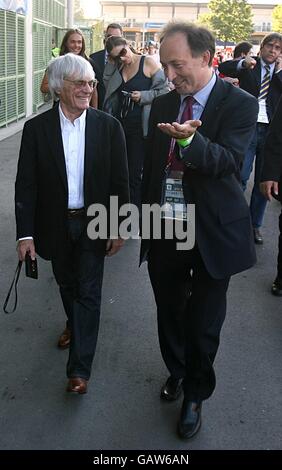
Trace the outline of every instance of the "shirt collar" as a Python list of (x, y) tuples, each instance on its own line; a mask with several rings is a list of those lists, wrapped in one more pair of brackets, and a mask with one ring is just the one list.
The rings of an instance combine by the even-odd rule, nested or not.
[[(214, 72), (209, 82), (203, 88), (193, 95), (194, 98), (197, 102), (199, 104), (204, 108), (211, 92), (214, 86), (216, 81), (216, 76)], [(181, 104), (185, 98), (190, 95), (181, 95)]]
[(77, 118), (73, 121), (75, 122), (73, 124), (64, 114), (61, 107), (61, 105), (59, 102), (59, 112), (61, 127), (62, 131), (67, 125), (71, 125), (75, 127), (78, 126), (78, 129), (81, 130), (85, 124), (86, 116), (86, 110), (84, 110), (82, 114)]
[(266, 65), (268, 65), (270, 68), (270, 73), (272, 73), (273, 72), (275, 67), (275, 63), (272, 64), (266, 64), (262, 58), (260, 59), (261, 61), (261, 67), (265, 72), (265, 69), (264, 69)]

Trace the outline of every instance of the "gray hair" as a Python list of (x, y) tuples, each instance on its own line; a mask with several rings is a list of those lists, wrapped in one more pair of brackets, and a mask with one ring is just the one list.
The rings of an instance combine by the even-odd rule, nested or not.
[(49, 64), (47, 68), (49, 90), (53, 98), (53, 99), (57, 100), (59, 96), (59, 93), (63, 86), (64, 79), (69, 78), (76, 80), (90, 80), (95, 79), (95, 74), (91, 65), (89, 61), (82, 57), (78, 55), (72, 53), (68, 53), (52, 60)]

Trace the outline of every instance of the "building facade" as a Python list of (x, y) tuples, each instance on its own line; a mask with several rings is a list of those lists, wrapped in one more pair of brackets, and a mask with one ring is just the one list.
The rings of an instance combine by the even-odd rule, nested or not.
[(59, 30), (66, 27), (67, 16), (67, 0), (18, 0), (10, 1), (0, 0), (0, 38), (1, 42), (0, 67), (0, 128), (29, 115), (35, 112), (44, 102), (44, 97), (40, 91), (40, 84), (47, 64), (51, 58), (52, 38), (56, 40), (56, 36)]
[[(147, 1), (137, 0), (133, 1), (111, 0), (100, 0), (101, 16), (106, 23), (114, 22), (119, 22), (123, 25), (127, 38), (138, 43), (138, 44), (153, 39), (157, 40), (158, 33), (164, 24), (173, 18), (180, 19), (185, 19), (191, 21), (196, 21), (201, 14), (208, 13), (208, 1), (199, 2), (183, 0), (159, 0)], [(266, 3), (254, 0), (249, 2), (252, 7), (254, 29), (253, 42), (258, 43), (261, 37), (272, 29), (272, 12), (278, 2)]]

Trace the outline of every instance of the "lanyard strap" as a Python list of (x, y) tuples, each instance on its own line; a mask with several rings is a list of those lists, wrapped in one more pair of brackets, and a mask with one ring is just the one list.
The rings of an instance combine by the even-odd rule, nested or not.
[[(14, 277), (9, 290), (3, 306), (3, 309), (6, 314), (12, 313), (16, 310), (17, 304), (17, 298), (18, 300), (17, 291), (17, 286), (19, 277), (21, 270), (22, 265), (22, 261), (19, 261), (15, 272)], [(12, 310), (10, 312), (7, 308), (7, 305), (9, 301), (10, 296), (13, 288), (14, 285), (15, 291), (15, 297), (14, 306)]]
[(168, 174), (170, 168), (173, 160), (175, 158), (174, 151), (175, 146), (176, 142), (176, 140), (175, 138), (171, 138), (170, 147), (167, 161), (165, 169), (165, 174)]

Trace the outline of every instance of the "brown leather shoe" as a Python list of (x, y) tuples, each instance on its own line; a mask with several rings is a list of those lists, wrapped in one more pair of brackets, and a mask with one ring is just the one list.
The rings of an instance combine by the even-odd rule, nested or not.
[(68, 383), (67, 390), (68, 392), (72, 392), (80, 394), (84, 394), (87, 393), (87, 380), (79, 377), (73, 377), (75, 378), (70, 378)]
[(66, 327), (62, 334), (60, 335), (57, 346), (58, 346), (59, 349), (65, 349), (69, 347), (70, 343), (71, 334), (70, 329)]

